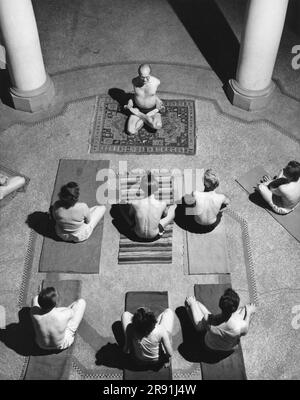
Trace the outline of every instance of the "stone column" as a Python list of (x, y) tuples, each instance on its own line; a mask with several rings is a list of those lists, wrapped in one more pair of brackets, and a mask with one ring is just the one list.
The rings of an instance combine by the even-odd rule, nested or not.
[(53, 83), (45, 71), (36, 22), (32, 5), (31, 0), (0, 0), (0, 25), (3, 42), (6, 52), (6, 61), (12, 84), (10, 91), (15, 109), (31, 112), (39, 111), (48, 107), (55, 94)]
[(270, 99), (275, 86), (272, 80), (272, 76), (284, 25), (287, 8), (289, 0), (248, 0), (246, 20), (242, 39), (236, 78), (230, 80), (226, 91), (229, 98), (233, 105), (249, 111), (261, 109), (266, 106)]

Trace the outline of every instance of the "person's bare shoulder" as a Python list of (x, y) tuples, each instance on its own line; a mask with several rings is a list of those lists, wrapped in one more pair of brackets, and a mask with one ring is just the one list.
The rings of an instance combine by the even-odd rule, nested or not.
[(68, 307), (58, 307), (60, 308), (56, 308), (55, 313), (53, 316), (56, 318), (57, 318), (62, 321), (70, 319), (72, 317), (74, 313), (72, 309)]
[(160, 85), (160, 80), (157, 78), (153, 76), (151, 76), (151, 83), (157, 87)]

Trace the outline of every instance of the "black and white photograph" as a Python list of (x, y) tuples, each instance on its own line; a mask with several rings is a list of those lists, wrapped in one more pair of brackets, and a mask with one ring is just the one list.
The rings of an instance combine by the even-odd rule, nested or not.
[(0, 381), (70, 381), (75, 393), (77, 384), (93, 386), (98, 396), (121, 397), (200, 396), (205, 381), (300, 381), (300, 0), (0, 0)]

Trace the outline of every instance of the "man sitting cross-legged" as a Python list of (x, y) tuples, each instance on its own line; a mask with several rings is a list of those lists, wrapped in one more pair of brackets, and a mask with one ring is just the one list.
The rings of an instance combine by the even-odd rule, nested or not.
[(159, 185), (153, 174), (149, 173), (141, 179), (140, 187), (145, 196), (140, 200), (134, 200), (130, 205), (128, 214), (124, 214), (124, 216), (134, 232), (138, 237), (146, 241), (150, 241), (155, 240), (162, 236), (163, 236), (165, 227), (173, 221), (175, 217), (175, 213), (176, 205), (172, 205), (168, 207), (166, 202), (155, 199), (155, 193), (158, 191)]
[(192, 195), (186, 195), (184, 198), (185, 203), (192, 208), (186, 208), (186, 214), (194, 217), (195, 222), (198, 224), (202, 232), (210, 232), (218, 225), (221, 219), (222, 213), (228, 205), (230, 201), (224, 194), (216, 193), (215, 190), (219, 185), (219, 181), (215, 173), (211, 169), (207, 169), (204, 174), (203, 180), (204, 186), (204, 191), (196, 191), (192, 192)]
[(300, 163), (296, 161), (290, 161), (285, 168), (283, 168), (277, 176), (273, 180), (270, 176), (266, 175), (262, 178), (262, 183), (258, 184), (257, 189), (265, 201), (268, 203), (275, 213), (283, 215), (292, 212), (300, 202)]
[(205, 344), (210, 350), (227, 352), (233, 350), (235, 346), (239, 344), (240, 337), (246, 335), (249, 329), (250, 321), (252, 314), (255, 312), (256, 308), (254, 304), (249, 304), (239, 309), (239, 305), (240, 299), (237, 293), (228, 287), (219, 301), (219, 306), (221, 310), (221, 314), (215, 315), (211, 314), (203, 304), (196, 300), (194, 296), (191, 296), (186, 299), (186, 305), (187, 311), (196, 330), (200, 332), (206, 332), (204, 340)]
[(47, 350), (62, 350), (71, 346), (74, 341), (75, 335), (85, 312), (86, 304), (85, 300), (81, 299), (74, 302), (68, 307), (57, 307), (58, 294), (54, 287), (49, 287), (42, 290), (32, 301), (31, 315), (35, 332), (36, 340), (37, 345), (42, 349)]
[(156, 93), (160, 83), (159, 79), (151, 75), (151, 67), (147, 64), (143, 64), (139, 66), (138, 73), (138, 77), (134, 78), (132, 82), (134, 89), (134, 100), (130, 99), (124, 108), (129, 110), (131, 114), (128, 121), (128, 125), (127, 129), (128, 133), (132, 135), (137, 134), (144, 124), (155, 130), (160, 129), (162, 125), (161, 113), (165, 112), (165, 108), (162, 101), (159, 98)]

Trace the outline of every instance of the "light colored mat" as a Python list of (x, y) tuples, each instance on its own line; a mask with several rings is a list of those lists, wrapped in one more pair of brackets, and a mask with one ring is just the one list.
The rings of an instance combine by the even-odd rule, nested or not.
[(227, 243), (224, 222), (224, 218), (212, 232), (202, 234), (186, 231), (188, 271), (189, 275), (212, 274), (228, 274), (230, 273), (228, 257)]

